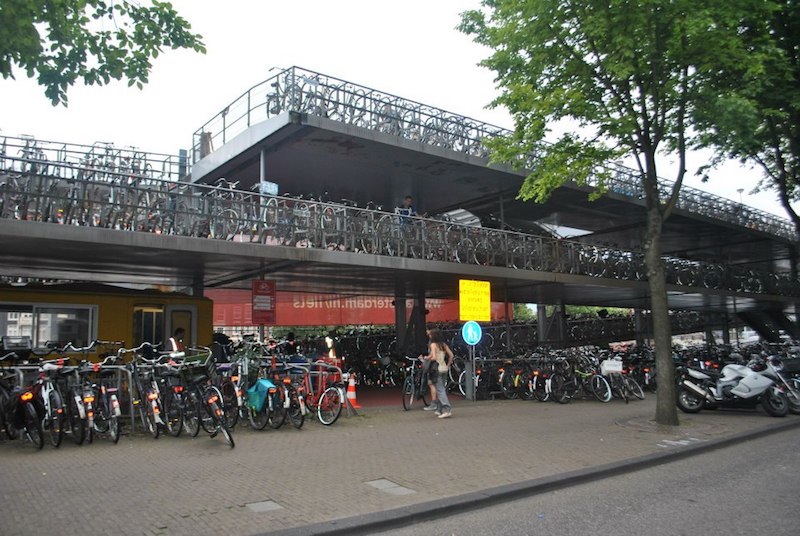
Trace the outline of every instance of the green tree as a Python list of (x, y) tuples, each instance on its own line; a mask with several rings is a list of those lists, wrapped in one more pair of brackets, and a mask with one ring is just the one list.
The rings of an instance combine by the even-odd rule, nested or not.
[(154, 1), (147, 6), (134, 1), (70, 0), (3, 0), (0, 4), (0, 73), (5, 79), (14, 78), (14, 68), (18, 67), (45, 88), (45, 94), (54, 105), (67, 104), (67, 89), (80, 79), (87, 85), (104, 85), (114, 80), (125, 78), (130, 86), (135, 84), (140, 88), (147, 82), (152, 62), (164, 48), (189, 48), (202, 53), (206, 52), (200, 35), (190, 33), (190, 24), (175, 11), (170, 3)]
[(529, 308), (527, 304), (521, 303), (513, 303), (513, 316), (514, 320), (521, 321), (528, 321), (533, 320), (536, 316), (533, 311)]
[[(511, 163), (530, 170), (518, 195), (524, 200), (542, 201), (566, 182), (585, 184), (592, 175), (600, 179), (601, 187), (594, 195), (601, 195), (606, 174), (601, 164), (628, 154), (635, 159), (646, 204), (646, 227), (643, 245), (653, 318), (658, 377), (656, 420), (659, 424), (677, 425), (676, 396), (671, 349), (671, 332), (661, 242), (663, 224), (673, 210), (685, 175), (687, 146), (698, 136), (692, 113), (709, 78), (720, 69), (746, 69), (750, 62), (743, 44), (736, 37), (740, 12), (750, 3), (740, 0), (697, 3), (691, 0), (483, 0), (481, 9), (464, 12), (459, 29), (493, 51), (481, 64), (495, 72), (500, 93), (492, 105), (507, 107), (516, 124), (512, 135), (490, 141), (493, 161)], [(659, 179), (659, 168), (666, 158), (678, 160), (678, 172), (671, 184)], [(543, 142), (550, 127), (557, 123), (561, 126), (578, 125), (551, 144)]]
[(702, 142), (709, 143), (717, 149), (717, 157), (711, 166), (732, 158), (754, 163), (763, 170), (764, 175), (759, 187), (776, 191), (781, 204), (794, 224), (796, 231), (800, 236), (800, 216), (790, 203), (800, 201), (800, 4), (795, 0), (760, 1), (760, 8), (744, 14), (739, 35), (743, 45), (761, 58), (762, 68), (749, 72), (743, 77), (737, 68), (733, 72), (721, 71), (710, 91), (707, 105), (697, 108), (698, 120), (707, 125), (708, 135)]

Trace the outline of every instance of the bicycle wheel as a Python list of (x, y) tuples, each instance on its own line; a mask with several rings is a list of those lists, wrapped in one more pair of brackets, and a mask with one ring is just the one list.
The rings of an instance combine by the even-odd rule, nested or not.
[(460, 392), (462, 396), (466, 396), (466, 371), (462, 371), (459, 375), (458, 380), (458, 387)]
[(120, 436), (120, 424), (119, 419), (116, 415), (112, 414), (108, 419), (108, 432), (113, 444), (117, 444), (119, 440)]
[(259, 431), (264, 430), (269, 422), (269, 413), (266, 407), (260, 412), (258, 412), (248, 407), (249, 414), (249, 418), (250, 424), (252, 428)]
[(625, 383), (622, 379), (620, 374), (612, 374), (609, 383), (611, 387), (612, 395), (617, 398), (621, 399), (628, 403), (627, 386), (626, 388)]
[(232, 449), (236, 446), (231, 431), (227, 426), (223, 425), (220, 430), (229, 447)]
[(518, 398), (519, 394), (515, 385), (514, 374), (513, 374), (505, 370), (500, 381), (501, 390), (503, 395), (506, 399), (514, 399)]
[(180, 436), (183, 426), (183, 409), (181, 401), (176, 394), (170, 389), (165, 393), (163, 402), (164, 414), (164, 419), (168, 433), (174, 437)]
[(238, 421), (239, 414), (238, 401), (235, 385), (230, 381), (225, 381), (219, 388), (222, 397), (225, 419), (227, 425), (231, 430), (235, 427)]
[(160, 429), (157, 423), (151, 402), (146, 400), (139, 404), (139, 410), (140, 416), (144, 430), (151, 435), (156, 440), (160, 434)]
[(50, 415), (46, 416), (47, 428), (50, 444), (55, 448), (59, 447), (63, 440), (64, 432), (64, 410), (60, 395), (56, 390), (52, 390), (49, 395), (50, 407)]
[(74, 443), (78, 445), (82, 445), (85, 439), (85, 431), (84, 420), (81, 414), (82, 405), (81, 407), (79, 401), (81, 397), (76, 395), (72, 390), (68, 397), (67, 414), (68, 412), (67, 418), (70, 435)]
[(183, 425), (187, 432), (191, 437), (195, 437), (199, 434), (200, 424), (199, 425), (200, 417), (199, 419), (200, 412), (199, 403), (195, 394), (194, 393), (190, 393), (183, 398)]
[(278, 390), (273, 395), (272, 404), (272, 408), (268, 413), (269, 426), (273, 429), (278, 429), (286, 422), (287, 412), (283, 405), (282, 391)]
[(331, 387), (327, 388), (321, 395), (318, 401), (317, 414), (321, 424), (329, 426), (334, 424), (341, 414), (342, 410), (342, 401), (341, 392), (338, 387)]
[(590, 387), (593, 394), (599, 401), (606, 403), (610, 401), (612, 397), (610, 386), (604, 377), (598, 374), (594, 374), (590, 380)]
[(287, 416), (291, 424), (298, 429), (302, 428), (305, 418), (299, 400), (297, 391), (292, 387), (289, 391), (289, 396), (290, 404), (287, 412)]
[(550, 397), (550, 393), (547, 387), (547, 380), (541, 376), (536, 376), (532, 381), (533, 383), (532, 388), (533, 396), (537, 401), (542, 402), (546, 402)]
[(413, 405), (416, 394), (414, 388), (413, 378), (410, 376), (405, 379), (403, 386), (402, 392), (403, 400), (403, 407), (406, 411), (410, 410)]
[(566, 380), (563, 375), (556, 373), (551, 376), (550, 381), (550, 387), (552, 398), (555, 402), (562, 404), (568, 403), (570, 399)]
[(218, 431), (218, 427), (221, 423), (220, 418), (216, 415), (216, 411), (222, 408), (221, 403), (221, 396), (217, 388), (212, 386), (204, 390), (203, 398), (200, 404), (199, 417), (200, 415), (200, 424), (203, 430), (210, 435), (215, 435)]
[(37, 450), (42, 450), (44, 443), (44, 435), (42, 427), (42, 421), (39, 417), (37, 410), (32, 403), (25, 403), (23, 410), (25, 414), (25, 435)]
[(625, 383), (628, 390), (632, 395), (640, 400), (643, 400), (645, 395), (639, 383), (633, 378), (628, 376), (629, 377), (625, 377)]

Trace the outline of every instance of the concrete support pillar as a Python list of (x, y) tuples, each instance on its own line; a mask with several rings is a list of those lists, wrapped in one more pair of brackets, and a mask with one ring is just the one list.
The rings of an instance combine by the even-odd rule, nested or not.
[(705, 342), (708, 347), (715, 346), (716, 343), (712, 327), (706, 318), (704, 333), (705, 333)]
[(565, 313), (565, 305), (562, 303), (553, 306), (553, 312), (549, 316), (547, 313), (547, 305), (541, 304), (537, 304), (537, 308), (538, 336), (540, 344), (559, 345), (563, 345), (566, 339), (567, 333), (567, 321)]
[(259, 176), (260, 182), (264, 182), (268, 179), (266, 178), (267, 172), (267, 164), (266, 162), (267, 158), (267, 154), (265, 149), (261, 149), (260, 153), (259, 172)]
[(731, 341), (730, 336), (730, 325), (729, 316), (726, 310), (723, 314), (723, 327), (722, 334), (723, 344), (730, 345)]
[(640, 348), (644, 347), (647, 336), (647, 323), (643, 311), (640, 309), (634, 309), (634, 326), (636, 345)]
[(396, 348), (399, 350), (406, 348), (407, 316), (407, 312), (405, 292), (405, 283), (402, 279), (398, 279), (395, 284), (395, 295), (394, 299), (395, 305), (395, 324), (397, 340)]
[(192, 285), (191, 290), (192, 288), (192, 295), (196, 297), (203, 297), (204, 293), (204, 283), (202, 274), (197, 273), (193, 275)]
[(503, 287), (504, 297), (505, 330), (506, 338), (505, 344), (507, 351), (511, 352), (512, 346), (512, 339), (510, 317), (510, 305), (508, 301), (508, 286), (507, 281), (504, 281)]
[(416, 317), (414, 320), (414, 339), (415, 351), (423, 349), (427, 345), (426, 324), (426, 288), (424, 279), (419, 279), (415, 285), (415, 309)]

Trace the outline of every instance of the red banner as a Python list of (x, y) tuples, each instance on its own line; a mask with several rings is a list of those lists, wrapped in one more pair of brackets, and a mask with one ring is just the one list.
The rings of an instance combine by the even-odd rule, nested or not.
[[(274, 312), (281, 326), (330, 326), (353, 325), (391, 325), (395, 323), (395, 310), (392, 297), (358, 296), (342, 296), (330, 294), (312, 294), (277, 291)], [(245, 290), (225, 289), (207, 289), (204, 295), (214, 301), (214, 326), (255, 326), (260, 325), (253, 316), (251, 302), (251, 293)], [(459, 321), (459, 300), (427, 299), (426, 306), (429, 312), (426, 319), (430, 322)], [(502, 320), (504, 316), (504, 303), (492, 303), (492, 320)], [(410, 315), (413, 305), (413, 300), (407, 300), (406, 307), (407, 315)]]
[(277, 294), (275, 281), (269, 280), (252, 280), (251, 305), (251, 320), (254, 325), (276, 325), (276, 310)]

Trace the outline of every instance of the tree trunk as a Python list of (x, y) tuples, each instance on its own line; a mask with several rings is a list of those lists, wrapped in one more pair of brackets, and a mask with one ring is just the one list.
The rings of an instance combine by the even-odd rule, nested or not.
[(672, 358), (671, 335), (671, 324), (668, 307), (665, 270), (661, 254), (662, 216), (656, 204), (648, 208), (645, 244), (645, 261), (649, 286), (657, 371), (657, 392), (656, 423), (662, 425), (679, 425), (676, 403), (675, 366)]

